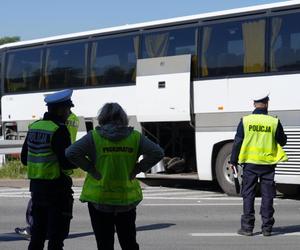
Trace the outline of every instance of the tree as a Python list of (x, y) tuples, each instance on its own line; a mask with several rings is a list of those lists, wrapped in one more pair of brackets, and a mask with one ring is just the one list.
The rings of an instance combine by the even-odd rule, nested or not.
[(20, 37), (18, 36), (15, 36), (11, 37), (4, 37), (0, 38), (0, 45), (7, 44), (5, 43), (10, 43), (20, 41)]

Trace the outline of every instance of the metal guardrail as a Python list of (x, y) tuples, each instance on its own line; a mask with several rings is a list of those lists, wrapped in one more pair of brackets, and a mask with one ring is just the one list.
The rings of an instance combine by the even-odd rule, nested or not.
[(22, 146), (24, 142), (24, 140), (0, 140), (0, 154), (14, 154), (19, 153), (21, 152)]

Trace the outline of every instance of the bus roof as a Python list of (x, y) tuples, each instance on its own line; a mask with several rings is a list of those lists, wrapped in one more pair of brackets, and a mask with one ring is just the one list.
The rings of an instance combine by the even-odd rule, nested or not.
[(43, 38), (17, 42), (1, 45), (0, 49), (18, 47), (27, 46), (37, 44), (41, 44), (49, 42), (54, 42), (64, 40), (68, 40), (74, 38), (86, 37), (95, 35), (106, 34), (129, 31), (138, 30), (138, 29), (156, 27), (162, 25), (171, 25), (182, 24), (199, 20), (208, 19), (216, 19), (226, 17), (232, 15), (245, 14), (257, 11), (262, 11), (270, 9), (286, 8), (292, 6), (300, 6), (300, 0), (294, 0), (292, 1), (287, 1), (275, 3), (259, 5), (252, 6), (221, 11), (212, 12), (181, 17), (172, 18), (154, 21), (152, 21), (134, 24), (128, 24), (120, 26), (106, 28), (83, 32), (72, 33), (63, 35), (54, 36)]

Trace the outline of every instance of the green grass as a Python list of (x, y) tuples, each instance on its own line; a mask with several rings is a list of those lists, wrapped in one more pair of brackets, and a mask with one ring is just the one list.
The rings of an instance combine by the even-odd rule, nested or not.
[[(27, 177), (27, 167), (22, 165), (22, 163), (17, 159), (8, 159), (5, 164), (1, 167), (0, 168), (0, 178), (3, 179), (26, 179)], [(72, 174), (71, 177), (74, 178), (84, 178), (85, 176), (86, 175), (84, 171), (78, 168), (79, 169), (74, 169)]]

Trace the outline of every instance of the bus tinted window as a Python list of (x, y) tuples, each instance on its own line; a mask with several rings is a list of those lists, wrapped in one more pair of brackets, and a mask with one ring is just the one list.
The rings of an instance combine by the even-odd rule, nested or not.
[(274, 72), (279, 71), (287, 71), (300, 70), (300, 28), (299, 23), (300, 13), (293, 13), (295, 14), (290, 14), (271, 18), (271, 28), (270, 51), (270, 70)]
[(192, 27), (185, 27), (187, 28), (168, 29), (170, 30), (156, 31), (148, 32), (143, 35), (142, 44), (142, 58), (150, 58), (167, 56), (171, 56), (187, 54), (192, 54), (192, 76), (196, 76), (197, 66), (196, 43), (196, 28)]
[(132, 35), (127, 36), (107, 38), (102, 38), (92, 43), (91, 58), (90, 67), (90, 82), (92, 86), (108, 84), (114, 84), (131, 83), (135, 82), (136, 74), (136, 64), (139, 47), (139, 40), (138, 36)]
[(41, 73), (42, 67), (42, 54), (43, 54), (41, 49), (30, 49), (26, 50), (11, 52), (7, 52), (5, 75), (5, 92), (14, 92), (33, 91), (38, 90), (42, 88), (42, 77)]
[(150, 32), (143, 35), (142, 50), (142, 58), (149, 58), (158, 57), (179, 55), (186, 54), (190, 54), (195, 55), (196, 48), (195, 41), (195, 28), (181, 28), (177, 29)]
[(201, 75), (205, 77), (208, 76), (218, 76), (235, 75), (247, 73), (265, 72), (265, 29), (266, 23), (264, 19), (259, 20), (252, 20), (229, 22), (214, 25), (204, 26), (202, 30), (202, 40), (200, 49), (201, 53)]
[(82, 43), (65, 44), (48, 47), (46, 50), (45, 71), (45, 89), (51, 89), (71, 87), (78, 87), (83, 86), (86, 82), (87, 57), (88, 49), (88, 43)]

